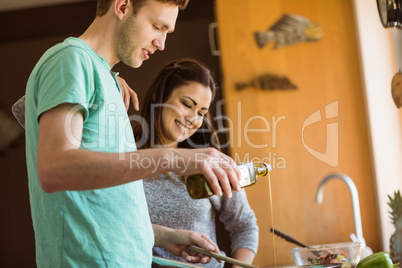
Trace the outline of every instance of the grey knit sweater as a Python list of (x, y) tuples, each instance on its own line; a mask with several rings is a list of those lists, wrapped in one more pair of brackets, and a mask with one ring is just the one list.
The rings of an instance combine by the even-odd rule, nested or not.
[[(188, 194), (184, 183), (174, 174), (170, 173), (170, 175), (164, 174), (159, 176), (155, 179), (144, 179), (144, 185), (145, 195), (146, 195), (151, 222), (157, 224), (163, 225), (171, 228), (197, 231), (205, 233), (216, 243), (216, 231), (215, 222), (216, 212), (219, 212), (219, 219), (230, 234), (232, 252), (240, 248), (247, 248), (257, 253), (259, 231), (256, 221), (255, 215), (248, 203), (246, 194), (243, 189), (239, 192), (233, 191), (233, 197), (229, 199), (225, 197), (219, 197), (215, 195), (209, 198), (196, 200), (192, 199)], [(175, 256), (160, 248), (154, 247), (153, 252), (154, 255), (176, 260), (185, 261), (182, 258)], [(203, 265), (206, 267), (224, 267), (213, 258), (209, 264)]]

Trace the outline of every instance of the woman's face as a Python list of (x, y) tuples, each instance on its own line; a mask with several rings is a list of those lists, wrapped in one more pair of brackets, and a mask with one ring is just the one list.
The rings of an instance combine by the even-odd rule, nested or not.
[(162, 123), (166, 134), (165, 139), (165, 147), (176, 147), (178, 142), (180, 142), (190, 137), (201, 127), (204, 118), (208, 111), (212, 98), (212, 94), (211, 89), (197, 82), (191, 82), (173, 90), (167, 101), (163, 104), (162, 113)]

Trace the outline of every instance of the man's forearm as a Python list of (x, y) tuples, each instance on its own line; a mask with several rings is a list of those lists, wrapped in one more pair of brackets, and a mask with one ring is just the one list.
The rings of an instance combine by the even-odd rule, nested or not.
[(153, 149), (124, 153), (108, 153), (96, 152), (80, 149), (72, 149), (57, 153), (52, 154), (49, 159), (38, 158), (38, 173), (42, 187), (48, 193), (69, 190), (87, 190), (105, 188), (119, 185), (133, 181), (153, 176), (168, 171), (158, 161), (169, 158), (169, 154), (173, 154), (173, 151), (166, 149)]
[(97, 189), (115, 186), (136, 180), (153, 176), (164, 172), (171, 171), (181, 174), (190, 174), (201, 173), (205, 175), (215, 194), (221, 195), (223, 191), (228, 197), (232, 196), (232, 188), (238, 191), (240, 189), (238, 181), (240, 173), (232, 159), (213, 148), (197, 149), (173, 149), (166, 148), (148, 149), (127, 153), (108, 153), (85, 150), (81, 148), (84, 118), (80, 110), (71, 104), (62, 104), (42, 114), (39, 120), (39, 134), (37, 160), (37, 170), (42, 189), (48, 193), (67, 190), (86, 190)]

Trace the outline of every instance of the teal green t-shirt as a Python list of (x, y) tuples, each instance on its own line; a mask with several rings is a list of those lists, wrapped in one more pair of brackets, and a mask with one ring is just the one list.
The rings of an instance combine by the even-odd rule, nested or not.
[(38, 62), (31, 74), (27, 84), (26, 97), (26, 150), (31, 210), (35, 235), (37, 267), (151, 267), (154, 236), (148, 212), (142, 180), (137, 181), (105, 189), (85, 191), (64, 191), (50, 194), (43, 191), (39, 183), (37, 172), (38, 122), (41, 114), (63, 103), (76, 104), (75, 108), (82, 111), (84, 120), (81, 149), (102, 152), (122, 153), (136, 150), (134, 138), (129, 119), (122, 100), (120, 89), (116, 80), (116, 73), (111, 72), (111, 66), (80, 39), (71, 37), (49, 49)]

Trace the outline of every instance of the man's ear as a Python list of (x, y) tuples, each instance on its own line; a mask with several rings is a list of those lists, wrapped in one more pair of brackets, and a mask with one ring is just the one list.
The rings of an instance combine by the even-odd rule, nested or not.
[(119, 19), (121, 19), (126, 15), (127, 15), (132, 6), (130, 0), (115, 0), (114, 7), (114, 12)]

